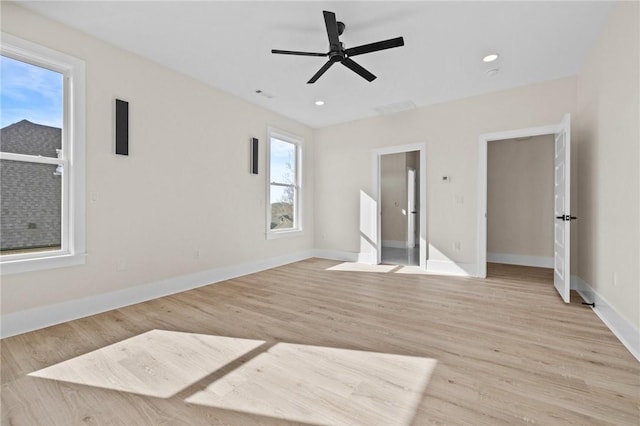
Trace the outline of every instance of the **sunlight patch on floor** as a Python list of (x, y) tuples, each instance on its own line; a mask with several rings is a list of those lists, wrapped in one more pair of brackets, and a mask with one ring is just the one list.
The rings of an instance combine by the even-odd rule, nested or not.
[(390, 264), (372, 264), (356, 262), (344, 262), (324, 269), (329, 271), (350, 272), (393, 273), (411, 275), (451, 276), (469, 276), (469, 273), (460, 267), (452, 263), (447, 263), (447, 267), (451, 270), (430, 270), (424, 269), (418, 266)]
[(185, 402), (215, 408), (230, 410), (297, 422), (323, 424), (410, 424), (437, 362), (428, 358), (278, 342), (274, 344), (255, 340), (161, 330), (153, 330), (29, 374), (33, 378), (48, 379), (159, 398), (186, 397)]
[(327, 270), (335, 271), (352, 272), (366, 272), (385, 273), (389, 273), (399, 268), (399, 265), (381, 265), (383, 264), (376, 265), (361, 263), (345, 262), (340, 264), (327, 268)]
[(435, 359), (284, 343), (279, 343), (187, 399), (186, 402), (225, 409), (251, 413), (305, 423), (338, 424), (410, 424), (432, 373), (437, 363)]
[(394, 273), (403, 274), (407, 274), (428, 275), (435, 275), (435, 273), (426, 270), (421, 268), (418, 266), (401, 266), (401, 267), (394, 271)]
[(159, 330), (153, 330), (29, 374), (28, 376), (62, 381), (120, 391), (162, 398), (168, 398), (218, 370), (230, 362), (262, 345), (264, 341)]

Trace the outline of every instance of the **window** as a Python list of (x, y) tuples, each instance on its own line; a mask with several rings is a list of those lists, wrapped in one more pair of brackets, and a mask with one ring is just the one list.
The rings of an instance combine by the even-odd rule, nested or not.
[(301, 175), (302, 139), (274, 129), (269, 129), (267, 158), (268, 168), (267, 207), (267, 239), (297, 235), (302, 231), (301, 210)]
[(3, 274), (23, 272), (80, 264), (84, 263), (84, 80), (84, 62), (80, 60), (2, 32), (2, 44), (0, 48), (0, 65), (2, 77), (0, 84), (0, 179), (2, 196), (0, 200), (0, 266)]

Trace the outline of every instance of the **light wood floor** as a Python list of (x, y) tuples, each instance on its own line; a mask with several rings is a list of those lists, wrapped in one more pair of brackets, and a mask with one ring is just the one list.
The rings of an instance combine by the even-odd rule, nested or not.
[(313, 259), (6, 339), (1, 342), (2, 425), (271, 424), (441, 424), (506, 425), (525, 424), (638, 425), (640, 421), (640, 365), (588, 307), (581, 305), (578, 296), (565, 306), (554, 290), (550, 270), (490, 264), (488, 280), (399, 273), (402, 267), (383, 268), (378, 272), (350, 272), (350, 264)]

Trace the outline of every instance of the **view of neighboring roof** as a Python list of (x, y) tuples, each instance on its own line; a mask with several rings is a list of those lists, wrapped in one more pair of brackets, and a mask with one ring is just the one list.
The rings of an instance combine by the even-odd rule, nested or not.
[(30, 155), (39, 155), (49, 157), (57, 157), (56, 149), (61, 149), (61, 129), (34, 123), (27, 120), (23, 120), (0, 129), (0, 147), (2, 152), (16, 153)]

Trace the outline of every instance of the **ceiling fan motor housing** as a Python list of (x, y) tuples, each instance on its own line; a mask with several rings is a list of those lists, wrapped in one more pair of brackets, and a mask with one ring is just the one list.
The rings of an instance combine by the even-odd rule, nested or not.
[(346, 56), (343, 43), (341, 41), (340, 44), (339, 48), (330, 52), (329, 53), (329, 60), (332, 62), (339, 62), (343, 60)]

